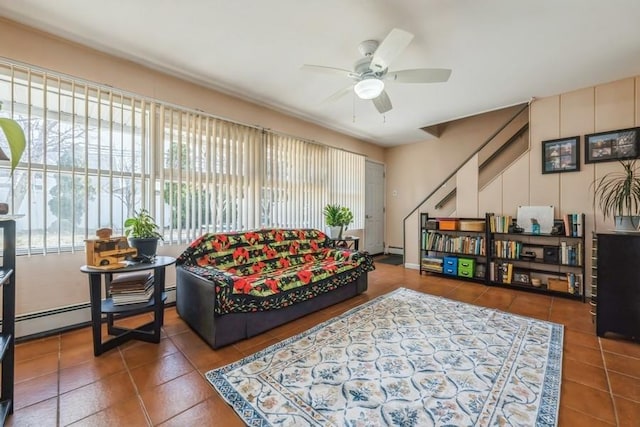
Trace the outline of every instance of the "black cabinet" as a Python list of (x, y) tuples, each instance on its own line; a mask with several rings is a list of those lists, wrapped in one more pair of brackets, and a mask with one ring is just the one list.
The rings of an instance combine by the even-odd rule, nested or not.
[(2, 234), (2, 264), (0, 268), (0, 284), (2, 288), (2, 331), (0, 335), (0, 346), (1, 374), (0, 419), (3, 425), (8, 415), (13, 413), (14, 375), (15, 322), (15, 219), (5, 216), (0, 216), (0, 230)]
[(640, 259), (640, 234), (634, 233), (597, 233), (597, 284), (596, 327), (598, 336), (603, 336), (608, 332), (616, 333), (636, 340), (640, 339), (640, 269), (637, 264)]

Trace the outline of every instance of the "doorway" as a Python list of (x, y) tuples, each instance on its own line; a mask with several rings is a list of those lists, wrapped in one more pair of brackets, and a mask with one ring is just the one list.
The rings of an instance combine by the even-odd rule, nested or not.
[(373, 255), (384, 253), (384, 165), (380, 163), (367, 160), (365, 170), (365, 229), (364, 227), (365, 246), (364, 250)]

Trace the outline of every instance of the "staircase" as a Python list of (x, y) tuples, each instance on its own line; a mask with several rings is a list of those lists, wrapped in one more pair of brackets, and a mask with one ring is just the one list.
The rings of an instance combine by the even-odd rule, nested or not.
[(485, 212), (478, 212), (478, 200), (484, 188), (491, 182), (502, 174), (508, 166), (529, 150), (529, 104), (524, 104), (516, 113), (499, 128), (473, 153), (456, 169), (427, 195), (403, 220), (403, 230), (404, 238), (403, 246), (405, 266), (418, 268), (419, 257), (417, 240), (418, 222), (419, 213), (428, 212), (430, 216), (439, 217), (455, 216), (462, 217), (476, 217), (483, 216)]

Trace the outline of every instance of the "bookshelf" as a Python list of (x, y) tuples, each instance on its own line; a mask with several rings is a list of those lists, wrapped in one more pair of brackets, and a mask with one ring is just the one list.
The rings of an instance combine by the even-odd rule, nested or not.
[(486, 218), (489, 231), (488, 235), (489, 249), (487, 271), (488, 284), (518, 288), (585, 301), (585, 263), (584, 214), (569, 214), (560, 219), (553, 220), (555, 224), (563, 224), (556, 230), (556, 234), (519, 232), (510, 226), (512, 218), (508, 216), (498, 216), (487, 213)]
[(433, 273), (468, 280), (485, 282), (486, 250), (486, 241), (485, 220), (481, 218), (430, 218), (427, 213), (420, 213), (421, 230), (420, 239), (420, 273)]
[(583, 214), (569, 214), (554, 220), (555, 233), (528, 233), (513, 228), (514, 217), (486, 214), (484, 218), (434, 218), (425, 213), (420, 213), (420, 273), (438, 274), (455, 278), (478, 281), (488, 285), (507, 287), (586, 301), (585, 292), (585, 247)]
[(16, 232), (15, 217), (0, 214), (0, 229), (2, 233), (2, 264), (0, 268), (0, 286), (2, 286), (2, 331), (0, 335), (0, 360), (1, 372), (0, 418), (3, 426), (7, 417), (13, 413), (15, 340), (15, 280), (16, 276), (15, 259), (15, 238)]

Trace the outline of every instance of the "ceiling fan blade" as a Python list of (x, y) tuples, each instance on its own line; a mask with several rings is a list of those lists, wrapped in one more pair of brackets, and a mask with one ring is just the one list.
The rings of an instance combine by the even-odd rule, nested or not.
[(303, 70), (322, 73), (325, 74), (336, 74), (349, 77), (352, 73), (352, 71), (344, 69), (333, 67), (324, 66), (316, 65), (305, 64), (300, 68)]
[(389, 97), (387, 93), (383, 90), (381, 94), (377, 97), (372, 100), (377, 110), (382, 114), (386, 113), (392, 109), (392, 105)]
[(349, 86), (343, 88), (322, 101), (322, 104), (330, 103), (336, 101), (353, 91), (353, 85), (349, 85)]
[(409, 44), (415, 35), (400, 29), (393, 29), (381, 43), (376, 50), (374, 54), (370, 65), (370, 69), (375, 72), (381, 72), (389, 67), (389, 65)]
[(385, 76), (385, 79), (402, 83), (429, 83), (446, 82), (449, 78), (452, 72), (450, 69), (432, 68), (427, 69), (416, 69), (402, 70), (390, 72)]

